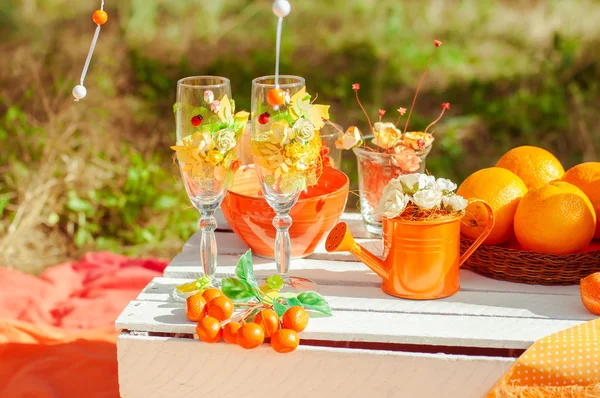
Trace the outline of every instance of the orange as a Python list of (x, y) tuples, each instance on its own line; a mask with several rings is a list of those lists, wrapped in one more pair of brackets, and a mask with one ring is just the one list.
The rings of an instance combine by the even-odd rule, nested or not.
[(220, 296), (224, 296), (224, 295), (221, 290), (214, 288), (207, 288), (202, 294), (202, 295), (205, 299), (207, 303), (211, 301), (215, 298)]
[(212, 317), (208, 316), (201, 319), (198, 323), (196, 328), (196, 332), (199, 338), (203, 341), (207, 343), (215, 343), (219, 341), (222, 335), (222, 331), (220, 322), (216, 319)]
[[(567, 171), (563, 177), (563, 180), (576, 186), (583, 191), (590, 200), (596, 212), (596, 219), (600, 221), (600, 162), (587, 162), (575, 166)], [(600, 239), (600, 222), (597, 222), (594, 238)]]
[(556, 181), (536, 189), (531, 190), (522, 198), (515, 215), (514, 229), (516, 237), (525, 250), (555, 254), (564, 254), (580, 252), (589, 244), (594, 235), (596, 227), (596, 214), (589, 199), (580, 189), (571, 184), (561, 181)]
[(531, 146), (521, 146), (512, 149), (503, 155), (496, 164), (496, 167), (501, 167), (510, 170), (522, 179), (528, 189), (536, 188), (552, 181), (559, 180), (564, 175), (564, 168), (558, 159), (550, 152), (542, 148)]
[(276, 312), (270, 309), (263, 309), (256, 315), (253, 322), (259, 324), (263, 329), (265, 333), (265, 337), (271, 337), (279, 328), (279, 318)]
[[(517, 175), (503, 168), (493, 167), (479, 170), (468, 177), (460, 186), (456, 193), (467, 199), (481, 199), (488, 203), (494, 211), (495, 225), (483, 244), (495, 245), (507, 242), (513, 234), (513, 221), (519, 202), (527, 191), (527, 187)], [(461, 233), (466, 237), (472, 240), (476, 239), (483, 233), (488, 221), (488, 213), (482, 203), (472, 203), (467, 208), (461, 224)]]
[(290, 329), (297, 332), (301, 332), (305, 329), (308, 324), (309, 319), (309, 315), (307, 311), (303, 308), (299, 306), (295, 306), (288, 309), (284, 314), (282, 318), (283, 327), (286, 329)]
[(207, 305), (207, 315), (213, 317), (219, 321), (222, 322), (228, 319), (232, 316), (234, 310), (234, 306), (232, 300), (225, 296), (220, 296), (211, 300)]
[(271, 345), (273, 349), (277, 352), (282, 353), (287, 353), (295, 350), (299, 344), (300, 340), (298, 334), (294, 330), (286, 329), (280, 329), (272, 336), (271, 341)]
[(188, 320), (192, 321), (197, 322), (206, 315), (206, 301), (201, 294), (197, 293), (186, 298), (186, 316)]
[(263, 328), (259, 325), (255, 323), (246, 323), (240, 327), (237, 333), (237, 342), (242, 348), (249, 349), (255, 348), (263, 343), (265, 337)]
[(239, 329), (242, 325), (240, 323), (234, 322), (228, 322), (223, 328), (223, 330), (222, 335), (224, 340), (228, 343), (233, 344), (237, 344), (237, 333)]
[(580, 284), (580, 288), (581, 298), (584, 305), (590, 312), (596, 315), (600, 315), (600, 272), (596, 272), (582, 279)]

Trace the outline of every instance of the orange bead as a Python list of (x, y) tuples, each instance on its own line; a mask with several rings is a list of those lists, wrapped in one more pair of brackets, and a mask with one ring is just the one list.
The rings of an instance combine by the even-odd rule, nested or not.
[(284, 104), (285, 100), (285, 93), (282, 89), (276, 88), (272, 88), (274, 89), (269, 90), (267, 94), (267, 102), (272, 106), (280, 106)]
[(98, 25), (102, 25), (106, 23), (108, 18), (108, 16), (106, 12), (102, 10), (96, 10), (93, 14), (93, 21)]

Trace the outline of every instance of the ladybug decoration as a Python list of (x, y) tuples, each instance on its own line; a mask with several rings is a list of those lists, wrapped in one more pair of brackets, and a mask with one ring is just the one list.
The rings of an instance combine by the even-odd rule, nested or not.
[(192, 125), (196, 127), (200, 125), (201, 124), (203, 120), (203, 116), (201, 115), (197, 115), (193, 117), (192, 117), (191, 121)]
[(263, 112), (265, 113), (260, 114), (258, 118), (258, 122), (263, 125), (267, 124), (269, 120), (270, 116), (271, 115), (267, 112)]

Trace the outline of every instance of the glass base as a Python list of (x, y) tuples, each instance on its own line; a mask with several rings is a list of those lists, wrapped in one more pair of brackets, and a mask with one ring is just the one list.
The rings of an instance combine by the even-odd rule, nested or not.
[[(284, 278), (284, 286), (278, 291), (281, 293), (293, 293), (295, 294), (307, 291), (313, 291), (318, 292), (319, 288), (318, 284), (312, 280), (300, 277), (289, 276), (286, 278)], [(259, 282), (259, 285), (266, 285), (266, 277)]]
[[(194, 290), (189, 292), (181, 292), (176, 288), (175, 287), (171, 293), (171, 298), (176, 301), (179, 302), (186, 302), (186, 299), (191, 296), (198, 292), (198, 290)], [(219, 289), (221, 288), (221, 283), (219, 282), (221, 281), (216, 278), (215, 278), (211, 281), (211, 285), (208, 287), (213, 287)]]
[(382, 224), (374, 224), (364, 221), (365, 229), (371, 234), (379, 236), (382, 236)]

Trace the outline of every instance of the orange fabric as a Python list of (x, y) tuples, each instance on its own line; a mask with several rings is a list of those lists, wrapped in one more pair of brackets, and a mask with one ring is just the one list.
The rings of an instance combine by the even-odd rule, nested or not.
[(541, 397), (568, 397), (573, 398), (582, 397), (600, 397), (600, 319), (596, 319), (543, 338), (533, 344), (517, 361), (488, 395), (488, 398)]
[(48, 269), (39, 278), (13, 270), (0, 267), (0, 397), (119, 397), (117, 376), (116, 343), (117, 332), (114, 328), (114, 321), (121, 311), (145, 286), (154, 277), (161, 276), (166, 264), (163, 260), (135, 259), (104, 252), (87, 254), (81, 261), (59, 265)]

